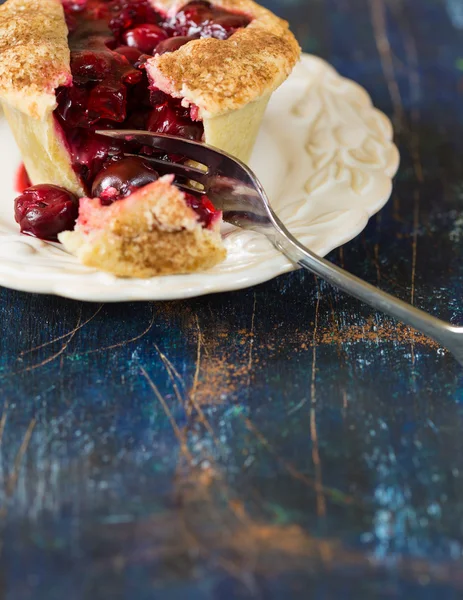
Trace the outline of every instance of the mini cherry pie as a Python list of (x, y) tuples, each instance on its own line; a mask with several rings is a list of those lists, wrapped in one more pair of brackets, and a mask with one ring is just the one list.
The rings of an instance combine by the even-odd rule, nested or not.
[(17, 142), (32, 186), (15, 199), (15, 217), (23, 232), (50, 240), (58, 239), (84, 263), (122, 276), (150, 277), (157, 274), (191, 272), (215, 265), (226, 256), (220, 235), (221, 216), (207, 198), (186, 194), (176, 187), (173, 175), (161, 177), (146, 159), (155, 151), (95, 134), (98, 129), (136, 129), (169, 134), (211, 144), (245, 161), (249, 159), (267, 103), (274, 90), (287, 78), (298, 59), (301, 50), (285, 22), (250, 0), (62, 0), (9, 0), (0, 7), (0, 101)]

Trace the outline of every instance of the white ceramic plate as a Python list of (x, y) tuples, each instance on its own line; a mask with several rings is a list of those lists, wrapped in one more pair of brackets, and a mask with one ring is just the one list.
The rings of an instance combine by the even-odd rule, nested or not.
[[(263, 183), (278, 214), (293, 233), (312, 250), (323, 255), (352, 239), (362, 231), (370, 217), (382, 208), (390, 196), (393, 177), (399, 165), (399, 154), (392, 142), (392, 128), (388, 119), (373, 107), (370, 98), (360, 86), (339, 76), (332, 67), (316, 57), (305, 55), (293, 74), (274, 96), (269, 106), (251, 164)], [(148, 280), (118, 278), (83, 266), (57, 244), (51, 244), (20, 234), (13, 218), (14, 174), (20, 162), (20, 157), (4, 119), (0, 118), (0, 178), (4, 187), (0, 202), (0, 285), (28, 292), (49, 293), (86, 301), (170, 300), (239, 289), (261, 283), (293, 269), (293, 265), (258, 234), (240, 231), (225, 225), (224, 233), (228, 256), (225, 262), (209, 271), (191, 275), (158, 277)]]

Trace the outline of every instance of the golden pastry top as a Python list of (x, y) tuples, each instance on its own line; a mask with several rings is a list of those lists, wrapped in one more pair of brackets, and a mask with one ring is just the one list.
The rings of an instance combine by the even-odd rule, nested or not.
[(71, 84), (70, 55), (67, 39), (68, 30), (65, 22), (63, 8), (60, 0), (8, 0), (0, 9), (0, 100), (36, 118), (42, 118), (56, 107), (55, 88)]

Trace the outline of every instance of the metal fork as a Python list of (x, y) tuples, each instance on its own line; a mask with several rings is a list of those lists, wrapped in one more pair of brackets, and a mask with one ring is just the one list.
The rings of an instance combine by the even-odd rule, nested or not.
[[(176, 185), (185, 191), (198, 195), (207, 195), (218, 210), (223, 211), (224, 220), (240, 228), (259, 232), (267, 237), (275, 247), (294, 263), (306, 269), (352, 296), (425, 334), (452, 352), (459, 363), (463, 366), (463, 327), (456, 327), (432, 316), (362, 280), (315, 254), (299, 242), (286, 228), (272, 209), (265, 191), (254, 173), (244, 164), (226, 153), (204, 144), (166, 135), (138, 131), (107, 130), (97, 132), (103, 135), (152, 147), (164, 153), (179, 155), (207, 167), (204, 171), (195, 167), (171, 162), (166, 159), (145, 157), (160, 173), (176, 175)], [(191, 186), (191, 181), (200, 184), (201, 190)]]

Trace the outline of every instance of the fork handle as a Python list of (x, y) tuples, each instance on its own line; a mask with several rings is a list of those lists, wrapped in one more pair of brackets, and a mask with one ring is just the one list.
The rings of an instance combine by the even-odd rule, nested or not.
[(430, 337), (451, 351), (460, 364), (463, 365), (463, 328), (457, 328), (448, 323), (434, 317), (360, 279), (328, 261), (318, 256), (304, 246), (288, 231), (275, 214), (272, 214), (274, 228), (265, 230), (265, 234), (280, 251), (292, 261), (357, 299), (390, 316), (397, 319)]

